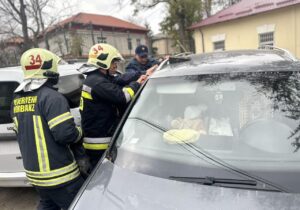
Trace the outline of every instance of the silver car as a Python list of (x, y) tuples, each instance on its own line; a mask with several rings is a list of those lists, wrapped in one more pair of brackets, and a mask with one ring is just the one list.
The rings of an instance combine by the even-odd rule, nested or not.
[[(23, 73), (20, 67), (0, 68), (0, 187), (20, 187), (31, 186), (26, 178), (22, 162), (22, 158), (13, 128), (12, 121), (10, 117), (10, 105), (12, 101), (14, 91), (23, 80)], [(80, 124), (80, 116), (77, 108), (79, 104), (81, 89), (84, 77), (77, 70), (81, 64), (74, 64), (70, 65), (66, 64), (67, 65), (60, 65), (59, 68), (60, 78), (58, 86), (59, 87), (59, 91), (65, 95), (72, 109), (71, 110), (77, 124)]]
[(168, 64), (152, 76), (131, 104), (113, 138), (109, 149), (79, 193), (71, 208), (75, 210), (121, 210), (125, 209), (138, 210), (196, 210), (203, 209), (210, 210), (223, 209), (227, 210), (238, 209), (299, 209), (300, 203), (300, 110), (300, 62), (283, 51), (269, 50), (251, 50), (249, 51), (219, 52), (185, 57), (171, 58)]

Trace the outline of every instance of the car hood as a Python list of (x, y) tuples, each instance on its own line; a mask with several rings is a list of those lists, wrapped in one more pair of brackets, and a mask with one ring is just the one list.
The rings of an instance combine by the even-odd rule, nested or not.
[(70, 209), (81, 210), (87, 209), (92, 210), (121, 210), (126, 209), (137, 210), (179, 210), (184, 209), (195, 210), (204, 209), (208, 210), (217, 209), (227, 210), (236, 209), (266, 209), (270, 210), (275, 209), (298, 209), (300, 205), (300, 196), (297, 194), (292, 194), (272, 192), (241, 190), (236, 189), (201, 185), (197, 184), (180, 182), (161, 178), (154, 177), (138, 173), (133, 172), (115, 165), (108, 160), (104, 160), (102, 164), (81, 190), (74, 201)]

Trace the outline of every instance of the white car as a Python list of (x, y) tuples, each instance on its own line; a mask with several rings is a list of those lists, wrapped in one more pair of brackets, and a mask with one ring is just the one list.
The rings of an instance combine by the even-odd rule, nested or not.
[[(23, 80), (23, 73), (20, 66), (16, 67), (0, 68), (0, 187), (20, 187), (31, 186), (26, 178), (22, 162), (22, 158), (13, 128), (12, 121), (10, 117), (10, 107), (13, 97), (14, 91)], [(80, 62), (72, 65), (68, 64), (59, 66), (60, 79), (58, 86), (61, 93), (65, 95), (70, 105), (72, 113), (75, 119), (76, 124), (80, 124), (80, 116), (77, 108), (79, 104), (82, 85), (84, 76), (76, 70), (81, 66)]]

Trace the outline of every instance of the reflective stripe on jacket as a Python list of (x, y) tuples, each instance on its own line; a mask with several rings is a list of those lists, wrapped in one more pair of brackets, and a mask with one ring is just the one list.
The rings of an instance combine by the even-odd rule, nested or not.
[(111, 140), (111, 137), (97, 138), (89, 138), (85, 137), (83, 140), (84, 143), (83, 144), (84, 148), (90, 150), (106, 150), (108, 147)]

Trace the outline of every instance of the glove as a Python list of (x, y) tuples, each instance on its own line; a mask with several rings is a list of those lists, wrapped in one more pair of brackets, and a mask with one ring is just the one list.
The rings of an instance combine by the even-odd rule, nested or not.
[(87, 179), (91, 172), (92, 168), (92, 166), (88, 157), (87, 155), (86, 157), (78, 159), (79, 160), (76, 160), (81, 174), (84, 179)]
[(70, 149), (72, 150), (73, 154), (78, 166), (82, 176), (85, 180), (88, 177), (91, 172), (92, 168), (92, 166), (90, 162), (89, 158), (86, 153), (85, 150), (82, 145), (82, 142), (77, 142), (77, 143), (70, 145)]

